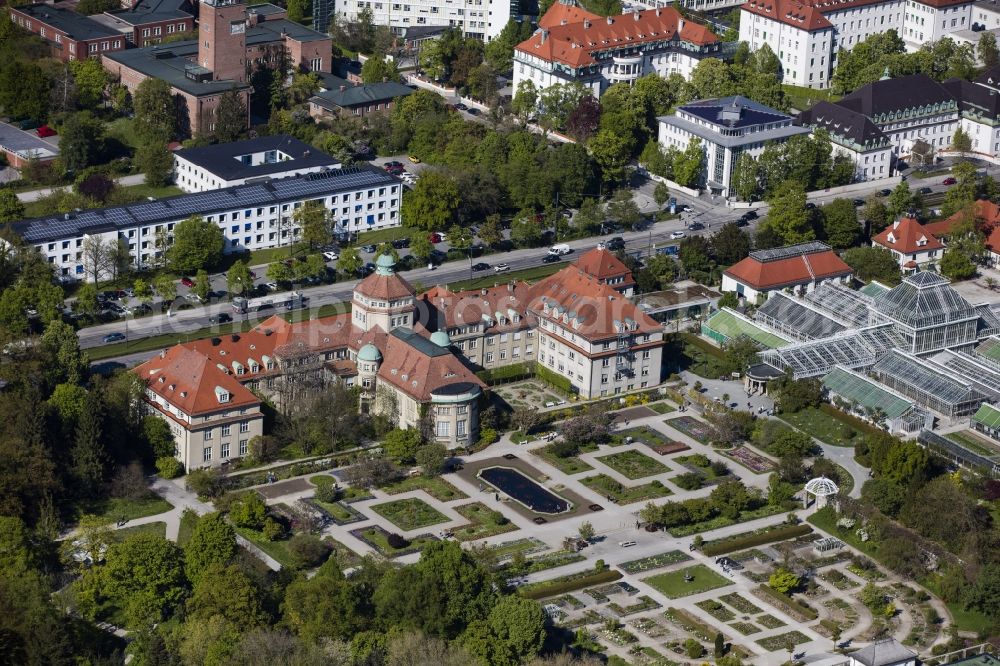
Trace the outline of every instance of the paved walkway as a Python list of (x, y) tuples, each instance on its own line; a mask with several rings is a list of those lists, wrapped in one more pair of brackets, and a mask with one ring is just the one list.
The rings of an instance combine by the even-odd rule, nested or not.
[[(29, 191), (21, 192), (17, 194), (18, 199), (23, 203), (31, 203), (50, 195), (57, 190), (64, 189), (71, 189), (70, 185), (65, 186), (44, 188)], [(135, 174), (115, 179), (116, 183), (123, 186), (128, 186), (141, 184), (145, 182), (145, 174)]]

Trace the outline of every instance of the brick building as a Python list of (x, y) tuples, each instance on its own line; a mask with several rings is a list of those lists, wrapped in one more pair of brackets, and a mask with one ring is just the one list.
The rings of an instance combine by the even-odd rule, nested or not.
[(91, 19), (122, 34), (132, 47), (144, 47), (160, 43), (164, 39), (180, 36), (190, 36), (194, 34), (195, 24), (189, 0), (141, 0), (128, 9), (109, 11), (99, 15), (92, 15)]
[(363, 116), (382, 111), (391, 111), (397, 100), (413, 93), (413, 89), (397, 82), (386, 82), (363, 85), (350, 85), (345, 81), (335, 89), (331, 89), (320, 92), (309, 99), (309, 112), (314, 119), (319, 120), (343, 116)]
[(106, 69), (132, 92), (147, 78), (158, 78), (168, 82), (187, 110), (185, 134), (213, 133), (215, 112), (222, 94), (231, 89), (237, 90), (248, 108), (250, 88), (247, 82), (255, 69), (272, 67), (286, 58), (289, 66), (300, 71), (331, 72), (332, 43), (330, 37), (288, 20), (285, 10), (270, 4), (246, 5), (236, 0), (203, 0), (200, 5), (199, 33), (197, 41), (182, 41), (108, 54), (103, 60)]
[(123, 50), (126, 46), (126, 39), (118, 31), (111, 29), (88, 17), (50, 5), (42, 4), (32, 4), (9, 8), (14, 24), (38, 36), (49, 44), (54, 57), (64, 61), (69, 61), (91, 57), (99, 57), (105, 54)]

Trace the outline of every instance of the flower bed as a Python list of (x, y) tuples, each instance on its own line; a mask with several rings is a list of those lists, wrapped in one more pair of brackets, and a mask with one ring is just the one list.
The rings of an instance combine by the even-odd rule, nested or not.
[(641, 501), (667, 496), (673, 493), (657, 479), (648, 483), (637, 486), (627, 486), (604, 474), (593, 475), (579, 480), (582, 484), (600, 493), (610, 501), (616, 504), (629, 504)]
[(795, 645), (809, 642), (810, 639), (799, 631), (792, 631), (778, 635), (757, 640), (756, 643), (765, 649), (772, 652), (780, 652), (785, 650), (789, 641)]
[(422, 475), (418, 476), (411, 476), (384, 486), (381, 489), (390, 495), (394, 495), (413, 490), (423, 489), (432, 497), (440, 501), (447, 501), (468, 498), (466, 494), (444, 479), (439, 477), (428, 477)]
[(755, 625), (749, 622), (737, 622), (729, 625), (745, 636), (761, 631), (761, 629)]
[(705, 423), (691, 416), (684, 415), (663, 421), (669, 426), (681, 432), (695, 440), (703, 444), (707, 444), (711, 441), (712, 428)]
[(501, 512), (492, 510), (480, 502), (476, 502), (456, 507), (455, 511), (470, 521), (468, 525), (458, 527), (453, 530), (455, 537), (460, 541), (469, 541), (518, 530), (517, 526), (510, 522)]
[(771, 588), (766, 585), (761, 585), (753, 591), (758, 595), (758, 596), (779, 608), (791, 616), (803, 621), (812, 621), (817, 619), (818, 615), (816, 611), (802, 603), (794, 600), (790, 597)]
[(671, 550), (656, 555), (625, 562), (618, 565), (618, 568), (630, 574), (638, 573), (667, 566), (673, 564), (690, 560), (690, 556), (678, 550)]
[(669, 468), (658, 461), (635, 450), (628, 450), (600, 457), (597, 461), (631, 480), (639, 479), (660, 474), (669, 471)]
[(781, 525), (764, 528), (751, 532), (743, 533), (717, 540), (705, 542), (701, 550), (706, 556), (715, 556), (787, 539), (812, 533), (812, 528), (806, 524)]
[(769, 614), (763, 614), (754, 619), (768, 629), (773, 629), (786, 625), (781, 620)]
[(732, 450), (724, 452), (725, 455), (755, 473), (759, 474), (772, 471), (776, 466), (774, 462), (752, 451), (746, 447), (742, 446)]
[(728, 622), (735, 619), (735, 614), (719, 602), (714, 600), (704, 600), (695, 605), (716, 619), (723, 622)]
[(652, 447), (653, 451), (662, 456), (668, 455), (685, 451), (690, 450), (690, 446), (678, 441), (673, 441), (657, 445)]
[(314, 499), (306, 500), (317, 509), (327, 516), (331, 521), (340, 526), (357, 522), (367, 519), (367, 517), (352, 507), (341, 502), (330, 503)]
[(719, 600), (725, 603), (740, 613), (749, 615), (761, 613), (762, 609), (757, 606), (738, 593), (730, 593), (719, 597)]
[(370, 526), (370, 527), (351, 530), (350, 534), (369, 545), (386, 558), (396, 557), (419, 551), (427, 544), (439, 540), (432, 535), (426, 534), (417, 536), (407, 540), (407, 545), (397, 548), (389, 544), (389, 533), (383, 528), (379, 526)]
[(623, 617), (648, 610), (660, 608), (660, 604), (648, 596), (644, 595), (639, 597), (637, 603), (623, 607), (616, 603), (611, 603), (608, 608), (621, 617)]
[(410, 531), (449, 521), (449, 518), (432, 507), (422, 500), (415, 498), (409, 498), (369, 506), (370, 509), (380, 515), (403, 531)]
[(517, 591), (520, 596), (531, 599), (540, 599), (563, 594), (568, 592), (585, 588), (592, 585), (619, 580), (622, 576), (621, 572), (611, 569), (606, 569), (601, 571), (588, 570), (549, 580), (532, 583), (519, 587)]

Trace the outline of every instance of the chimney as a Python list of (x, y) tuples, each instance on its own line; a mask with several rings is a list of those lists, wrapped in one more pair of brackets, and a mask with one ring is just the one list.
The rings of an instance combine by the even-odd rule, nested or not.
[(680, 19), (678, 22), (678, 32), (680, 32), (684, 29), (685, 25), (685, 23), (684, 19)]
[(544, 44), (548, 36), (548, 30), (542, 28), (541, 32), (541, 36), (540, 43)]

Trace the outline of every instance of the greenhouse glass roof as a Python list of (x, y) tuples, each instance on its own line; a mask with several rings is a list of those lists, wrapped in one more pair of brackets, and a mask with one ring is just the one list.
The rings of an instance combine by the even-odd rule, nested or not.
[(781, 347), (788, 344), (788, 340), (778, 335), (765, 330), (747, 319), (727, 309), (722, 309), (713, 314), (705, 323), (707, 327), (728, 339), (745, 336), (769, 348)]
[(869, 295), (832, 282), (825, 282), (804, 297), (806, 301), (819, 310), (849, 326), (860, 327), (868, 324), (869, 308), (874, 301)]
[(974, 356), (961, 352), (946, 350), (932, 356), (931, 361), (949, 375), (966, 381), (990, 396), (991, 400), (1000, 400), (1000, 372), (977, 360)]
[(977, 316), (975, 308), (951, 287), (946, 279), (934, 273), (924, 271), (906, 277), (901, 284), (875, 299), (874, 309), (879, 313), (912, 328), (920, 328), (968, 319)]
[(812, 340), (830, 336), (842, 331), (847, 327), (832, 318), (781, 292), (776, 292), (756, 311), (755, 320), (777, 330), (784, 335), (804, 340)]
[(871, 281), (860, 289), (859, 292), (871, 298), (875, 298), (891, 289), (887, 286), (875, 281)]
[(993, 361), (1000, 362), (1000, 338), (995, 337), (991, 337), (986, 339), (975, 348), (975, 353), (980, 356)]
[(879, 410), (890, 420), (900, 417), (914, 407), (914, 402), (891, 391), (868, 378), (840, 367), (835, 367), (823, 380), (823, 386), (833, 393), (848, 401), (859, 405), (870, 410)]
[(758, 359), (780, 369), (791, 369), (795, 378), (814, 377), (827, 374), (837, 365), (852, 368), (866, 367), (875, 364), (881, 355), (902, 344), (890, 325), (846, 331), (834, 337), (793, 344), (783, 348), (762, 352)]
[(892, 377), (897, 384), (904, 383), (920, 394), (934, 397), (944, 404), (953, 405), (981, 399), (985, 397), (968, 383), (939, 373), (923, 360), (903, 353), (896, 349), (887, 354), (874, 366), (873, 371), (880, 377)]

